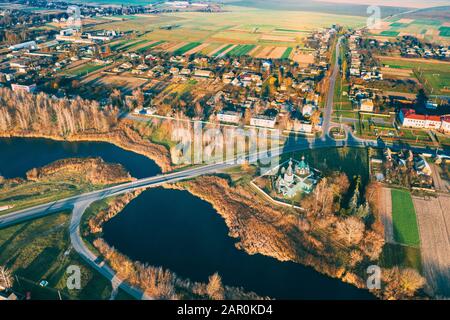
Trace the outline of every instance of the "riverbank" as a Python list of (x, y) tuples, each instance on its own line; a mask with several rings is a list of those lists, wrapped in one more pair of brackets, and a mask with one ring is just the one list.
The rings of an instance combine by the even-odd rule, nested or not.
[(110, 143), (118, 147), (147, 157), (155, 162), (160, 167), (163, 172), (167, 172), (173, 169), (171, 162), (170, 153), (164, 146), (156, 144), (144, 139), (130, 127), (129, 120), (121, 120), (117, 128), (108, 133), (85, 133), (71, 134), (64, 137), (57, 135), (48, 135), (43, 133), (37, 132), (19, 131), (21, 132), (7, 131), (0, 131), (0, 137), (7, 138), (12, 138), (16, 137), (23, 138), (39, 138), (48, 139), (56, 141), (83, 142), (103, 142)]
[(22, 209), (26, 207), (32, 206), (69, 197), (78, 194), (95, 190), (103, 187), (132, 181), (133, 179), (123, 166), (119, 164), (107, 163), (100, 158), (68, 158), (55, 161), (42, 167), (33, 168), (27, 171), (24, 177), (4, 178), (0, 176), (0, 207), (7, 208), (0, 213), (4, 214)]
[[(249, 254), (261, 254), (275, 258), (280, 261), (291, 261), (312, 267), (319, 272), (366, 290), (367, 268), (371, 265), (377, 265), (384, 245), (383, 228), (376, 205), (378, 201), (378, 189), (375, 185), (369, 187), (368, 205), (372, 207), (371, 213), (373, 222), (365, 223), (356, 217), (342, 217), (338, 215), (331, 215), (323, 217), (314, 217), (310, 215), (311, 209), (305, 214), (293, 208), (267, 206), (266, 201), (245, 187), (215, 176), (204, 176), (193, 180), (168, 187), (183, 189), (204, 200), (209, 202), (224, 219), (229, 231), (229, 236), (239, 240), (235, 245)], [(371, 290), (377, 297), (385, 299), (409, 299), (421, 294), (420, 289), (423, 284), (421, 277), (415, 270), (401, 268), (396, 266), (391, 269), (382, 268), (383, 282), (381, 290)], [(321, 205), (311, 204), (316, 207)]]
[(100, 201), (91, 205), (82, 219), (81, 230), (84, 240), (94, 252), (104, 258), (115, 272), (117, 277), (133, 286), (141, 290), (149, 297), (156, 299), (211, 299), (220, 300), (224, 299), (253, 300), (263, 299), (255, 293), (246, 291), (242, 288), (224, 285), (220, 277), (217, 273), (210, 275), (208, 283), (193, 281), (184, 277), (180, 277), (175, 273), (167, 268), (151, 265), (147, 262), (142, 262), (133, 260), (110, 245), (102, 238), (103, 230), (103, 225), (120, 213), (125, 206), (140, 195), (142, 191), (135, 192)]

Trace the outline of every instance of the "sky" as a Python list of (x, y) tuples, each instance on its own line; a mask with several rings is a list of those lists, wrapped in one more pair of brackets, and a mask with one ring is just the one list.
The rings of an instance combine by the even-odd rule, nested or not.
[(417, 8), (421, 8), (437, 6), (450, 5), (450, 0), (314, 0), (318, 2), (321, 1), (325, 2), (346, 3), (365, 4), (369, 5), (388, 6), (404, 7)]

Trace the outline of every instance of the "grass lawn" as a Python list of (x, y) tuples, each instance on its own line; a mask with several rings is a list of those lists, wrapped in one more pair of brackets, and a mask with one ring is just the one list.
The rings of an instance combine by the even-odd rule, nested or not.
[(62, 72), (69, 75), (78, 76), (84, 76), (88, 74), (104, 67), (105, 67), (105, 65), (89, 63), (87, 63), (77, 68), (69, 69), (70, 70), (65, 70)]
[(421, 253), (419, 248), (394, 244), (387, 243), (383, 248), (382, 254), (380, 258), (380, 262), (382, 267), (391, 268), (395, 266), (399, 266), (409, 268), (413, 268), (421, 273), (422, 271)]
[[(68, 228), (71, 216), (67, 213), (60, 213), (6, 228), (0, 230), (0, 265), (4, 265), (12, 271), (17, 278), (14, 283), (14, 290), (22, 294), (31, 293), (31, 298), (41, 300), (59, 300), (58, 289), (63, 300), (72, 299), (108, 299), (111, 294), (111, 285), (109, 281), (88, 266), (77, 253), (71, 249)], [(79, 266), (81, 273), (81, 290), (69, 290), (66, 285), (68, 275), (65, 270), (72, 265)], [(49, 284), (44, 288), (38, 285), (41, 280), (46, 280)]]
[(392, 214), (394, 233), (394, 239), (399, 243), (416, 247), (420, 245), (420, 241), (415, 211), (410, 192), (396, 189), (391, 189), (392, 201)]
[(427, 132), (421, 131), (422, 130), (417, 130), (402, 128), (403, 129), (399, 130), (399, 136), (405, 139), (421, 141), (425, 142), (429, 142), (432, 140), (431, 139)]

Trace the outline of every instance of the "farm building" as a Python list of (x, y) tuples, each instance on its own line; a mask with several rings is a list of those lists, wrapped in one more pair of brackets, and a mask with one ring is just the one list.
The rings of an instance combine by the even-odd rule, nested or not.
[(360, 111), (373, 112), (374, 106), (372, 99), (364, 99), (360, 100)]

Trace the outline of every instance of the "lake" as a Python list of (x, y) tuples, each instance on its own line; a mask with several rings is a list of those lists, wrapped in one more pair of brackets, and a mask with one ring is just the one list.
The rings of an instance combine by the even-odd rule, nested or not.
[(222, 277), (224, 285), (241, 286), (260, 295), (281, 299), (374, 299), (370, 293), (321, 274), (311, 268), (291, 262), (281, 262), (273, 258), (260, 255), (250, 255), (234, 247), (235, 239), (228, 237), (228, 229), (223, 219), (210, 204), (184, 191), (158, 188), (147, 190), (125, 207), (123, 211), (104, 225), (104, 240), (132, 259), (170, 269), (182, 277), (197, 281), (206, 282), (209, 275), (218, 272)]
[[(132, 201), (122, 212), (104, 225), (104, 238), (108, 243), (133, 259), (170, 269), (182, 277), (205, 282), (212, 273), (217, 272), (222, 276), (224, 284), (232, 286), (240, 286), (249, 291), (254, 291), (260, 295), (281, 299), (374, 299), (370, 293), (321, 274), (308, 267), (289, 262), (281, 262), (275, 259), (259, 255), (249, 255), (233, 246), (236, 240), (229, 237), (227, 228), (223, 220), (210, 204), (184, 191), (159, 189), (149, 189)], [(135, 177), (140, 178), (159, 174), (160, 170), (154, 162), (143, 156), (119, 148), (111, 144), (91, 142), (66, 142), (43, 139), (13, 138), (1, 138), (0, 143), (0, 174), (7, 178), (23, 176), (27, 170), (45, 165), (56, 160), (71, 157), (101, 157), (108, 162), (121, 163)], [(358, 156), (352, 152), (342, 157), (353, 159), (354, 163), (362, 162), (363, 157)], [(316, 160), (313, 152), (305, 154), (311, 161)], [(364, 172), (361, 164), (359, 171), (352, 165), (352, 170)], [(332, 161), (333, 166), (338, 165), (337, 161)], [(325, 161), (324, 165), (331, 165)]]
[(44, 166), (56, 160), (73, 157), (100, 157), (107, 162), (122, 164), (130, 173), (134, 178), (143, 178), (153, 176), (161, 172), (160, 168), (151, 160), (144, 156), (136, 153), (124, 150), (110, 143), (96, 142), (75, 142), (55, 141), (47, 139), (13, 138), (0, 138), (0, 175), (6, 178), (24, 177), (26, 172), (32, 168)]

